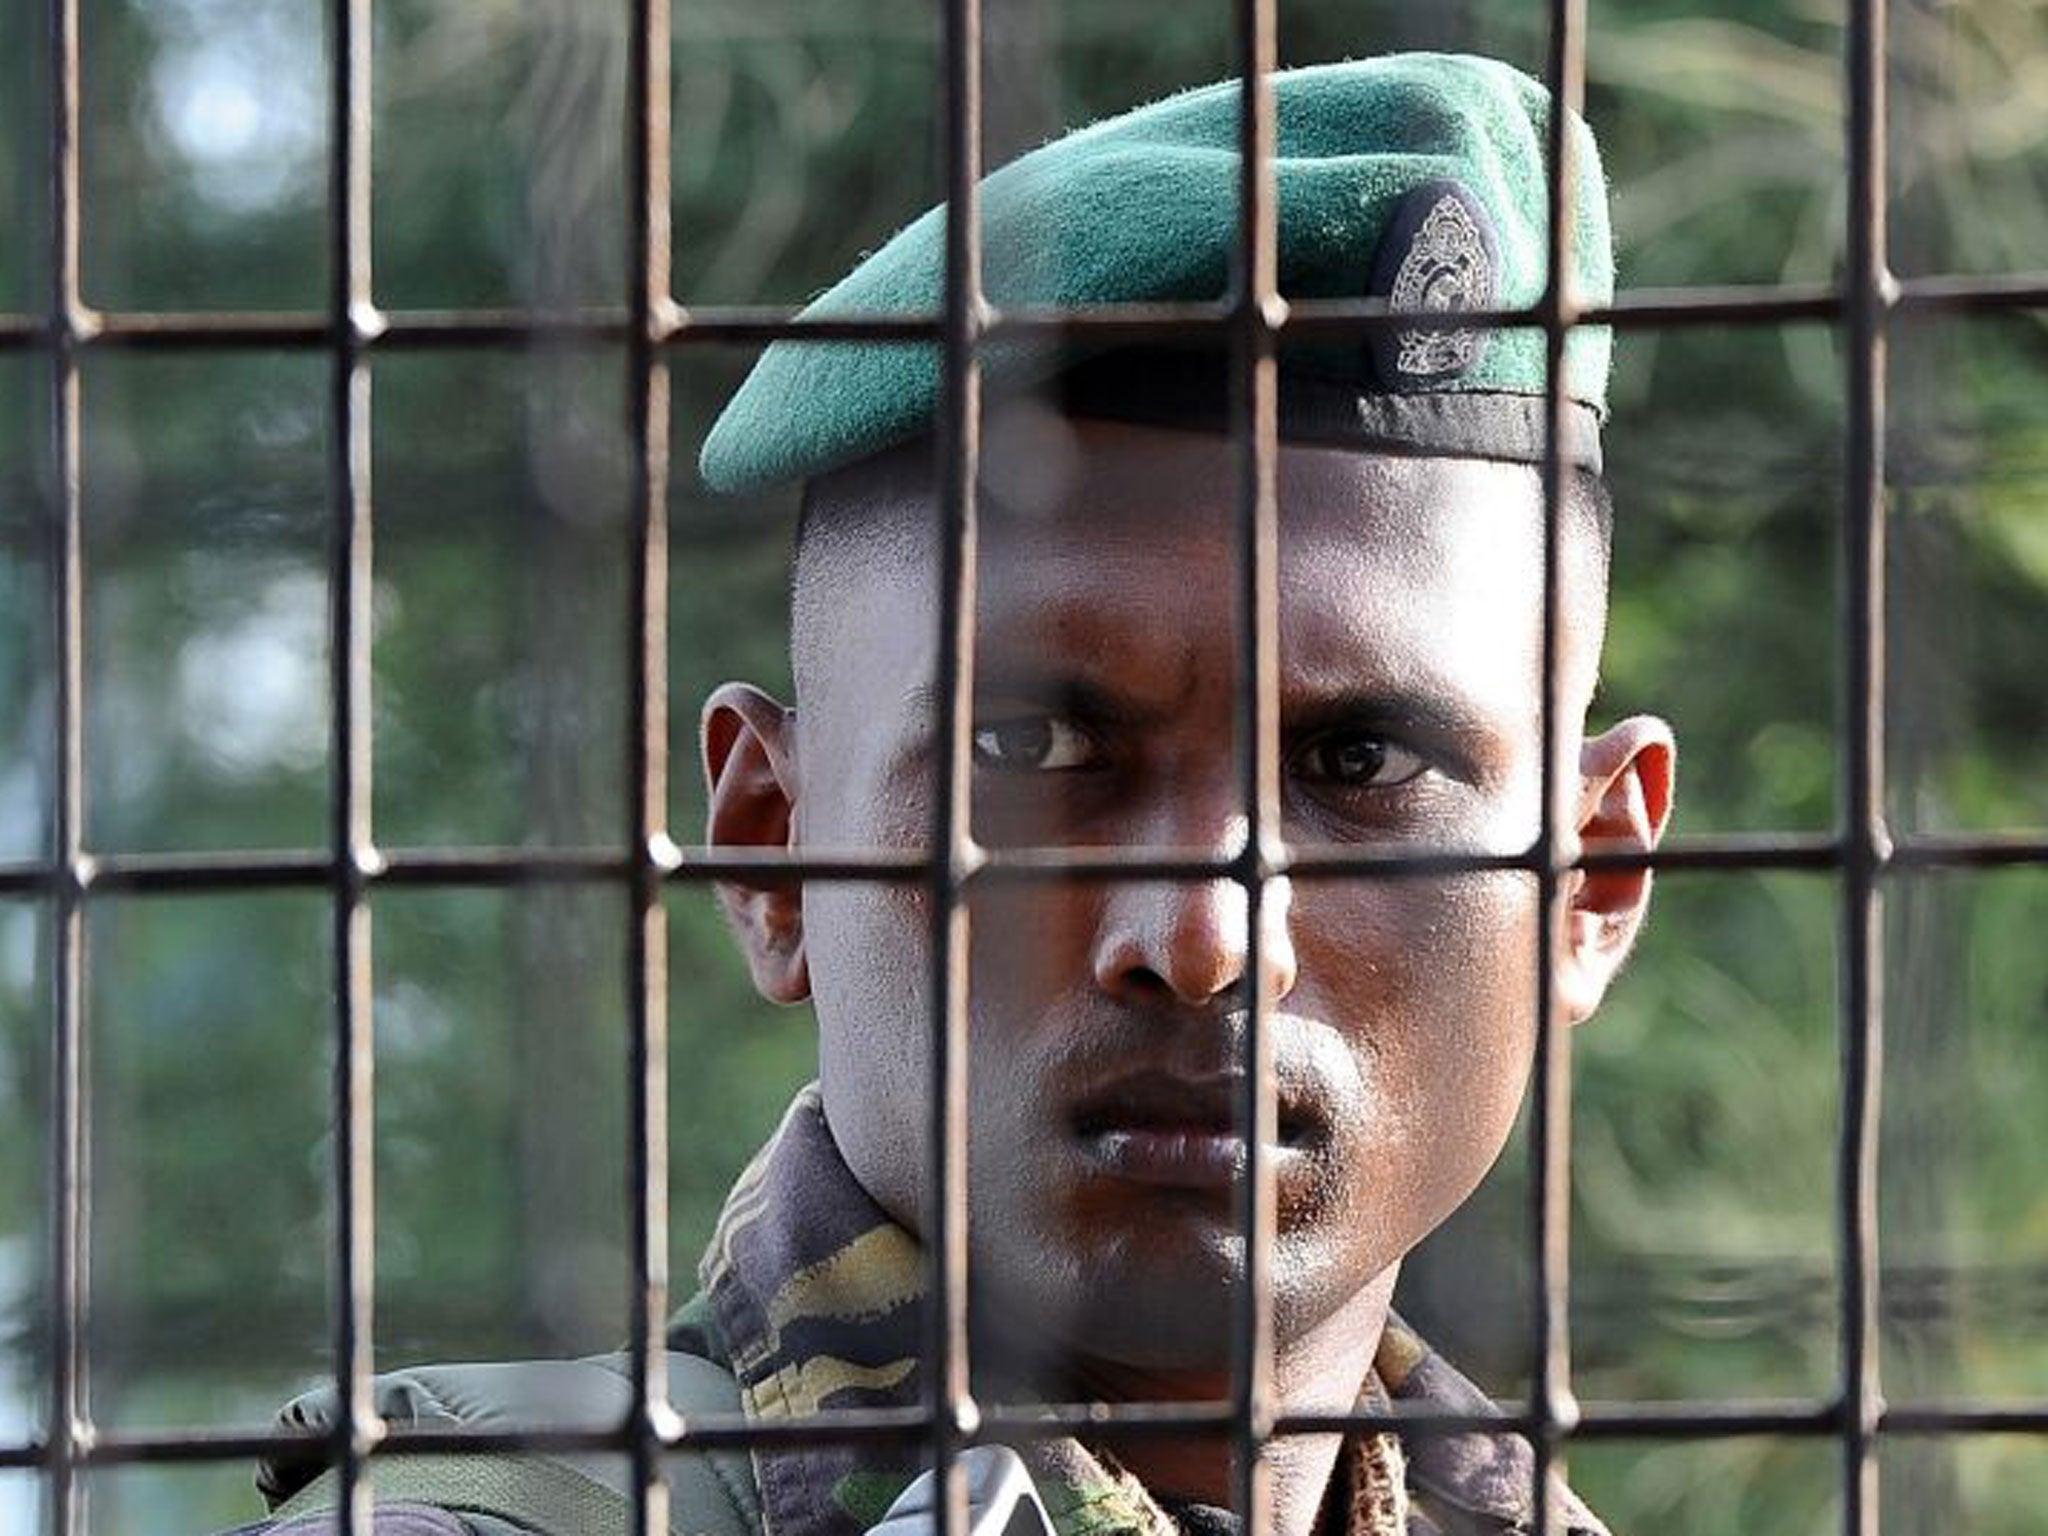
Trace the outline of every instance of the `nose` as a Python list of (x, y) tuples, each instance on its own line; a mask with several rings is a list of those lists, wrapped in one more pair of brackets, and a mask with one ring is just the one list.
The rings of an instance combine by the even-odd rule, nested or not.
[[(1093, 958), (1095, 983), (1108, 995), (1133, 1003), (1204, 1005), (1246, 987), (1250, 957), (1247, 891), (1234, 880), (1217, 879), (1185, 882), (1150, 881), (1117, 883), (1104, 896)], [(1287, 920), (1291, 892), (1285, 879), (1268, 883), (1260, 909), (1264, 956), (1276, 997), (1286, 997), (1296, 982), (1296, 958)]]

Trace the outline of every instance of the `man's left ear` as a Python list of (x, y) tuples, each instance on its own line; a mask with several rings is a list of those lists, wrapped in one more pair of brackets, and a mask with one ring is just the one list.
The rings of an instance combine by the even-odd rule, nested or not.
[[(1582, 748), (1575, 830), (1583, 853), (1648, 853), (1657, 847), (1670, 815), (1675, 769), (1675, 740), (1668, 724), (1654, 717), (1633, 716), (1586, 740)], [(1646, 914), (1652, 882), (1649, 869), (1576, 870), (1568, 880), (1564, 930), (1557, 963), (1556, 991), (1568, 1022), (1579, 1023), (1594, 1012), (1630, 950)]]

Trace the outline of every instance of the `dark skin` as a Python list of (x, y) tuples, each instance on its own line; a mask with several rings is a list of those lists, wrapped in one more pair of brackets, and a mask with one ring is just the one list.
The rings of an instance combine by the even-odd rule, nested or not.
[[(1191, 1402), (1229, 1397), (1231, 1319), (1244, 1257), (1233, 1210), (1245, 1152), (1233, 1123), (1248, 992), (1245, 895), (1221, 882), (1029, 883), (985, 890), (971, 907), (970, 1224), (979, 1365), (1048, 1397)], [(1136, 846), (1233, 853), (1244, 839), (1234, 732), (1234, 450), (1222, 439), (997, 411), (987, 431), (976, 649), (974, 834), (985, 846)], [(1281, 1135), (1266, 1151), (1275, 1176), (1274, 1387), (1289, 1409), (1348, 1407), (1368, 1373), (1402, 1256), (1470, 1194), (1509, 1136), (1534, 1052), (1537, 897), (1533, 879), (1507, 872), (1393, 880), (1281, 882), (1269, 899), (1266, 952)], [(1279, 461), (1282, 812), (1290, 844), (1520, 852), (1539, 829), (1541, 494), (1528, 467), (1283, 445)], [(931, 827), (937, 582), (928, 447), (879, 455), (819, 486), (834, 531), (807, 557), (796, 607), (797, 707), (730, 683), (708, 700), (702, 723), (714, 845), (918, 848)], [(722, 899), (764, 996), (816, 1004), (825, 1110), (848, 1164), (874, 1199), (913, 1232), (924, 1225), (929, 911), (920, 887), (726, 885)], [(1586, 734), (1605, 599), (1598, 540), (1571, 522), (1561, 572), (1560, 822), (1572, 849), (1652, 849), (1669, 816), (1674, 748), (1666, 725), (1641, 716)], [(1568, 876), (1556, 930), (1554, 1002), (1568, 1024), (1591, 1016), (1634, 940), (1650, 893), (1646, 871)], [(1227, 1505), (1231, 1466), (1225, 1442), (1173, 1440), (1115, 1448), (1154, 1491)], [(1270, 1452), (1277, 1531), (1312, 1531), (1339, 1447), (1329, 1436), (1277, 1441)]]

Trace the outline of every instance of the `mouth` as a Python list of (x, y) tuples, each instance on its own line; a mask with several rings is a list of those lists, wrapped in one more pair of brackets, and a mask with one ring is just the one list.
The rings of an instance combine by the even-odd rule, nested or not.
[[(1226, 1189), (1242, 1180), (1249, 1161), (1245, 1137), (1237, 1130), (1237, 1109), (1243, 1098), (1244, 1079), (1235, 1073), (1191, 1079), (1151, 1070), (1124, 1077), (1081, 1099), (1071, 1117), (1072, 1133), (1087, 1159), (1109, 1176), (1167, 1188)], [(1279, 1136), (1265, 1148), (1277, 1170), (1311, 1153), (1319, 1138), (1315, 1119), (1283, 1092), (1279, 1107)]]

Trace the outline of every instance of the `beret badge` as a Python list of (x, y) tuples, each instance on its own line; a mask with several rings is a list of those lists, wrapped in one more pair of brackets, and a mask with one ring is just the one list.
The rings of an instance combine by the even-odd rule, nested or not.
[[(1375, 258), (1371, 292), (1395, 311), (1453, 314), (1497, 308), (1499, 263), (1497, 241), (1488, 211), (1460, 182), (1438, 178), (1415, 187), (1401, 201), (1385, 228)], [(1378, 329), (1370, 335), (1380, 380), (1391, 391), (1407, 392), (1439, 386), (1472, 370), (1484, 357), (1491, 336), (1485, 330), (1431, 326)]]

